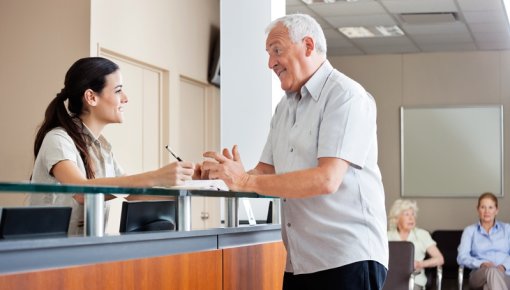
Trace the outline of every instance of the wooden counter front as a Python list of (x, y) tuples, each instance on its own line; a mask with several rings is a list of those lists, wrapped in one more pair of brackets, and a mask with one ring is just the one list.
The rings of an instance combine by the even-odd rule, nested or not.
[(159, 289), (222, 290), (222, 250), (208, 251), (159, 257), (138, 259), (116, 262), (104, 263), (66, 268), (0, 276), (0, 289), (5, 290), (103, 290), (155, 290)]

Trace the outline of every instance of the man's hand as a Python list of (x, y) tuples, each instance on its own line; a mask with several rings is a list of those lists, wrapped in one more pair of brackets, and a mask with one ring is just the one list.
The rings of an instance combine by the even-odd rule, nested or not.
[(250, 176), (245, 170), (241, 160), (237, 145), (234, 145), (231, 153), (227, 148), (223, 149), (222, 155), (215, 152), (209, 151), (204, 153), (203, 156), (214, 159), (214, 161), (205, 161), (202, 165), (202, 172), (207, 172), (209, 179), (222, 179), (232, 191), (243, 191), (244, 188)]

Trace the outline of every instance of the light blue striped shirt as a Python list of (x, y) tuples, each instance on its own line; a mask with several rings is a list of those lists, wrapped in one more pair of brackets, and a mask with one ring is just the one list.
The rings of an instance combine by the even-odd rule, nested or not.
[(464, 229), (458, 251), (457, 261), (459, 265), (473, 269), (479, 268), (482, 263), (490, 261), (496, 265), (503, 265), (506, 269), (506, 275), (510, 275), (510, 224), (500, 222), (496, 221), (495, 225), (490, 230), (488, 234), (479, 223), (468, 226)]

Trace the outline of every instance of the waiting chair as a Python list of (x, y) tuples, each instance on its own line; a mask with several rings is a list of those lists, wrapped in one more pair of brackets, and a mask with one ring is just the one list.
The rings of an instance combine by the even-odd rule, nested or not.
[(442, 289), (462, 289), (467, 283), (463, 282), (470, 276), (463, 270), (461, 271), (457, 262), (458, 246), (459, 246), (462, 234), (462, 230), (437, 230), (432, 233), (432, 238), (437, 244), (438, 249), (440, 250), (444, 258), (442, 278)]
[[(427, 290), (441, 290), (442, 288), (442, 265), (434, 268), (426, 268), (425, 270), (425, 274), (427, 278), (427, 282), (426, 287)], [(430, 256), (427, 254), (425, 258), (427, 260)]]
[(414, 246), (411, 242), (405, 241), (389, 241), (389, 267), (385, 284), (384, 285), (383, 290), (413, 290), (414, 286)]

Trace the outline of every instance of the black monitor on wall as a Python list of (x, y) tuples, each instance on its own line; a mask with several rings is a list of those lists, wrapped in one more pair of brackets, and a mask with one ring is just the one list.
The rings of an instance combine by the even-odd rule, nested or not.
[(139, 201), (123, 202), (121, 216), (120, 227), (119, 232), (123, 233), (132, 232), (154, 231), (171, 230), (176, 230), (177, 226), (177, 201), (163, 200), (165, 201)]
[(209, 67), (209, 71), (208, 78), (210, 83), (218, 87), (220, 87), (221, 80), (220, 69), (220, 37), (219, 34), (215, 41), (214, 46), (214, 47), (211, 52), (211, 55)]
[(34, 238), (55, 237), (67, 236), (72, 207), (44, 207), (6, 207), (0, 209), (0, 239), (7, 239)]

